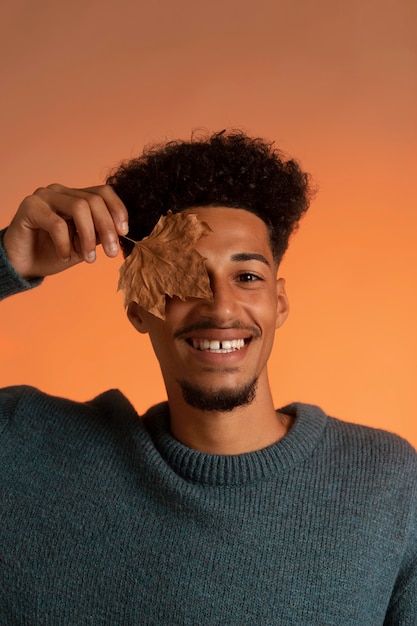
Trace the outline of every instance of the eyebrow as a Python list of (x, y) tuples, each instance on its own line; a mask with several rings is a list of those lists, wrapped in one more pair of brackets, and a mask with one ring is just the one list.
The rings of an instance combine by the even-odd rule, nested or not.
[(249, 261), (253, 260), (261, 262), (270, 267), (270, 262), (262, 254), (256, 253), (250, 253), (242, 252), (240, 253), (236, 253), (231, 256), (231, 260), (235, 262)]

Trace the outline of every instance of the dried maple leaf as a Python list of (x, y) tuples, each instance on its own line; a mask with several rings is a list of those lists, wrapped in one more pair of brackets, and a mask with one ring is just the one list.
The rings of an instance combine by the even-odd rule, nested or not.
[(131, 301), (137, 302), (143, 309), (160, 318), (165, 320), (165, 296), (176, 296), (183, 300), (190, 297), (203, 298), (212, 300), (213, 296), (204, 258), (194, 248), (197, 242), (212, 231), (206, 223), (199, 220), (197, 215), (185, 212), (173, 214), (170, 210), (166, 216), (161, 217), (149, 236), (136, 243), (132, 251), (120, 269), (118, 288), (124, 292), (124, 303), (126, 307)]

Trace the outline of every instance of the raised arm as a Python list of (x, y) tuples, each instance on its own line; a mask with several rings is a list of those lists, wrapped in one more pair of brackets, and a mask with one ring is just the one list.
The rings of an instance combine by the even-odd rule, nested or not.
[(101, 244), (107, 256), (112, 257), (116, 256), (119, 248), (118, 236), (128, 234), (128, 216), (125, 206), (110, 186), (106, 185), (81, 189), (69, 188), (59, 184), (52, 184), (45, 188), (40, 188), (24, 199), (4, 235), (3, 244), (8, 259), (17, 272), (25, 279), (43, 277), (60, 272), (82, 261), (90, 263), (96, 259), (96, 245)]

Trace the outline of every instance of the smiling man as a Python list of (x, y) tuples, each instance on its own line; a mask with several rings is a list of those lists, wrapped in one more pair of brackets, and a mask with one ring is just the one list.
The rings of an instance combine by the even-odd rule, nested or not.
[[(127, 301), (127, 316), (138, 332), (148, 334), (161, 367), (168, 399), (140, 417), (120, 392), (109, 391), (85, 404), (52, 397), (28, 386), (4, 389), (0, 394), (1, 472), (0, 613), (4, 624), (222, 624), (383, 626), (417, 624), (417, 462), (415, 450), (396, 435), (336, 420), (314, 406), (296, 403), (276, 410), (270, 389), (267, 366), (275, 334), (288, 316), (288, 299), (278, 269), (289, 239), (309, 204), (309, 178), (293, 160), (287, 160), (270, 143), (235, 132), (159, 145), (119, 167), (104, 186), (78, 190), (54, 184), (25, 199), (4, 235), (0, 258), (0, 294), (5, 297), (38, 285), (42, 278), (82, 262), (93, 262), (98, 241), (110, 257), (117, 255), (119, 236), (127, 264), (137, 241), (150, 237), (161, 215), (193, 215), (207, 230), (194, 246), (211, 289), (207, 297), (191, 297), (167, 289), (161, 315), (139, 297)], [(149, 254), (137, 270), (137, 279), (147, 290), (152, 282), (153, 260)], [(165, 240), (157, 239), (163, 257)]]
[(286, 432), (288, 418), (276, 412), (270, 391), (267, 373), (267, 361), (272, 348), (275, 331), (287, 317), (288, 305), (283, 279), (277, 279), (277, 265), (272, 252), (266, 225), (260, 218), (246, 210), (223, 207), (195, 207), (191, 211), (211, 227), (212, 233), (200, 240), (195, 249), (204, 257), (214, 296), (212, 300), (193, 298), (182, 301), (176, 298), (167, 301), (165, 321), (143, 311), (135, 302), (130, 303), (128, 313), (130, 320), (139, 331), (149, 333), (164, 379), (170, 407), (171, 432), (181, 441), (195, 449), (213, 453), (236, 454), (258, 449), (274, 443)]

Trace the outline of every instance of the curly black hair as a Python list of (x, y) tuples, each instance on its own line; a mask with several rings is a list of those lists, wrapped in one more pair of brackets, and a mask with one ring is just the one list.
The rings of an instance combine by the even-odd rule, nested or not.
[[(170, 210), (174, 213), (197, 206), (220, 206), (242, 208), (254, 213), (266, 223), (275, 260), (279, 263), (288, 246), (289, 237), (297, 227), (300, 219), (308, 207), (312, 193), (309, 174), (303, 172), (295, 160), (286, 160), (282, 152), (274, 148), (274, 143), (257, 138), (250, 138), (243, 131), (223, 131), (207, 136), (192, 136), (190, 141), (171, 141), (165, 144), (147, 147), (141, 156), (123, 163), (107, 179), (126, 206), (129, 214), (129, 237), (137, 241), (149, 235), (159, 218)], [(134, 245), (122, 238), (120, 243), (126, 257)]]

